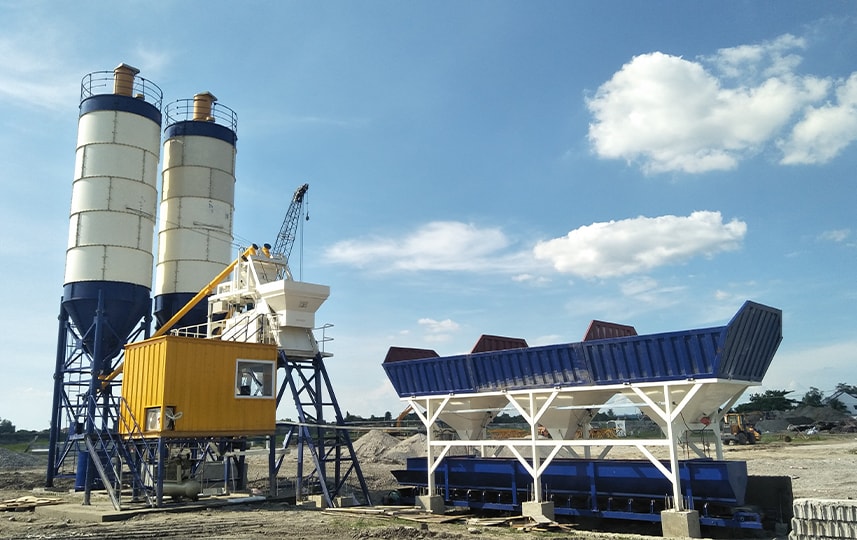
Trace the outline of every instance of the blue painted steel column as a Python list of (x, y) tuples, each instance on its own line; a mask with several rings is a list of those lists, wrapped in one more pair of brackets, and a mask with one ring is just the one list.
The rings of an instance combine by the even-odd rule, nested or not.
[[(96, 428), (95, 423), (95, 413), (97, 406), (97, 396), (101, 389), (101, 381), (99, 377), (103, 367), (103, 341), (105, 321), (103, 303), (103, 293), (99, 289), (97, 306), (94, 319), (94, 344), (90, 370), (90, 382), (87, 401), (85, 428), (85, 437), (91, 441), (94, 436)], [(93, 457), (92, 452), (88, 452), (86, 479), (83, 505), (90, 505), (91, 488), (94, 480), (95, 469), (94, 460), (101, 457), (97, 455)]]
[(166, 449), (163, 437), (158, 437), (157, 444), (157, 475), (155, 488), (156, 500), (156, 506), (159, 508), (163, 506), (163, 487), (165, 471), (164, 470), (164, 463), (166, 456)]
[(45, 487), (52, 487), (56, 472), (57, 446), (59, 442), (60, 422), (60, 405), (64, 391), (63, 385), (68, 331), (68, 315), (63, 306), (61, 297), (57, 343), (57, 349), (54, 376), (54, 385), (49, 439), (48, 458), (48, 464)]

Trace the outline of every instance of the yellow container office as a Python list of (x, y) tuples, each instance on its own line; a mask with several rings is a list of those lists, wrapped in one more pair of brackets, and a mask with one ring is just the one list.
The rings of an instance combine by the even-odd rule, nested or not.
[(122, 394), (129, 406), (121, 411), (123, 421), (119, 432), (128, 436), (133, 417), (146, 437), (247, 436), (269, 434), (275, 431), (277, 346), (172, 336), (162, 336), (126, 345), (122, 387)]

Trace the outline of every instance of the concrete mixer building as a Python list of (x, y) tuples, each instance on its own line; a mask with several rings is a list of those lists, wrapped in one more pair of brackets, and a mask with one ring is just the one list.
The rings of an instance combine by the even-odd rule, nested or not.
[[(295, 281), (287, 261), (308, 184), (295, 190), (275, 246), (234, 246), (237, 115), (207, 91), (162, 107), (162, 90), (124, 63), (111, 72), (92, 73), (83, 78), (65, 274), (59, 320), (47, 486), (59, 477), (73, 477), (78, 490), (105, 489), (118, 510), (125, 492), (151, 506), (164, 506), (164, 497), (197, 499), (211, 481), (246, 488), (245, 458), (251, 436), (267, 439), (269, 495), (278, 495), (278, 472), (286, 446), (297, 443), (299, 456), (310, 455), (312, 471), (305, 475), (300, 461), (293, 494), (299, 499), (315, 489), (329, 506), (356, 485), (361, 505), (372, 503), (324, 363), (315, 314), (331, 293), (327, 285)], [(400, 484), (418, 490), (417, 502), (429, 512), (443, 512), (446, 506), (517, 512), (550, 519), (557, 515), (652, 521), (676, 521), (685, 535), (694, 535), (693, 525), (762, 529), (763, 514), (744, 508), (751, 497), (746, 463), (724, 461), (719, 428), (721, 419), (748, 388), (760, 384), (782, 339), (781, 310), (748, 300), (725, 326), (639, 336), (631, 326), (593, 321), (582, 342), (530, 347), (521, 339), (484, 336), (470, 354), (442, 357), (426, 349), (391, 348), (382, 366), (400, 398), (419, 416), (427, 435), (426, 458), (413, 458), (395, 475)], [(590, 437), (593, 416), (618, 398), (636, 407), (661, 430), (659, 436), (600, 440)], [(530, 435), (516, 441), (487, 438), (486, 426), (503, 410), (516, 410), (527, 422)], [(276, 422), (276, 411), (282, 397), (293, 397), (299, 420), (287, 425)], [(693, 433), (713, 434), (714, 459), (694, 443)], [(611, 449), (622, 446), (639, 451), (640, 459), (610, 459)], [(439, 422), (456, 432), (454, 441), (432, 438)], [(697, 454), (692, 459), (679, 459), (680, 440)], [(450, 455), (458, 446), (469, 449), (466, 457)], [(667, 460), (655, 456), (653, 449), (667, 450)], [(157, 223), (157, 258), (153, 246)]]
[[(349, 478), (356, 478), (366, 504), (368, 493), (346, 429), (311, 431), (311, 427), (344, 423), (322, 360), (327, 356), (314, 336), (315, 312), (329, 295), (329, 286), (294, 281), (287, 264), (291, 243), (278, 242), (279, 254), (266, 245), (237, 248), (233, 242), (237, 115), (208, 91), (162, 106), (162, 90), (125, 63), (112, 71), (91, 73), (83, 78), (64, 285), (59, 320), (47, 486), (60, 477), (73, 477), (87, 504), (91, 489), (106, 489), (116, 509), (121, 508), (123, 488), (131, 487), (133, 499), (161, 507), (165, 497), (197, 499), (215, 475), (220, 483), (243, 489), (246, 483), (245, 459), (250, 437), (266, 437), (269, 454), (270, 492), (277, 492), (277, 474), (286, 445), (306, 446), (312, 469), (300, 477), (316, 478), (325, 499), (332, 503)], [(291, 201), (280, 237), (292, 236), (307, 188), (304, 184)], [(275, 411), (282, 397), (293, 396), (301, 422), (278, 426)], [(157, 259), (152, 247), (157, 222)], [(159, 206), (158, 174), (160, 162), (162, 174)], [(311, 385), (325, 380), (323, 392)]]

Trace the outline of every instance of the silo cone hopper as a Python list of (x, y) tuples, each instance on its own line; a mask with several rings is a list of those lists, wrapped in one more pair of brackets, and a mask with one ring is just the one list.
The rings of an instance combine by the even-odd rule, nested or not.
[(329, 296), (330, 286), (289, 280), (280, 280), (257, 285), (257, 292), (261, 298), (276, 315), (276, 327), (273, 331), (279, 349), (283, 350), (289, 358), (314, 358), (319, 349), (312, 333), (315, 323), (315, 313)]
[(99, 281), (70, 283), (65, 285), (62, 303), (63, 307), (76, 327), (85, 333), (82, 337), (82, 343), (90, 355), (95, 354), (96, 346), (96, 336), (93, 330), (99, 306), (99, 294), (101, 297), (101, 308), (107, 329), (100, 338), (101, 356), (104, 360), (109, 360), (117, 356), (135, 327), (143, 318), (149, 308), (149, 289), (130, 283)]

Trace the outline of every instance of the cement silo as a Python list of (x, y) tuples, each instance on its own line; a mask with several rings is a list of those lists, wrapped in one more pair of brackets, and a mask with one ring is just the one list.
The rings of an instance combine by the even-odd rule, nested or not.
[(95, 343), (91, 337), (85, 340), (91, 354), (100, 346), (105, 359), (115, 356), (136, 324), (148, 313), (152, 279), (153, 241), (157, 195), (156, 183), (160, 151), (161, 93), (157, 87), (136, 77), (138, 70), (123, 63), (115, 69), (110, 79), (103, 73), (90, 74), (84, 79), (81, 102), (63, 295), (63, 306), (78, 329), (84, 331), (92, 325), (100, 297), (110, 330), (100, 343)]
[(48, 483), (65, 456), (62, 451), (55, 462), (59, 432), (92, 423), (93, 411), (85, 408), (102, 384), (101, 378), (114, 370), (114, 361), (137, 328), (144, 333), (150, 320), (154, 230), (157, 199), (157, 176), (160, 153), (161, 108), (162, 94), (158, 87), (140, 76), (136, 68), (121, 63), (113, 72), (95, 72), (83, 77), (69, 224), (69, 235), (61, 310), (51, 434), (51, 460)]
[[(207, 92), (196, 94), (192, 100), (181, 100), (168, 104), (165, 110), (166, 120), (161, 201), (160, 205), (157, 266), (155, 283), (154, 314), (159, 327), (167, 321), (234, 259), (232, 240), (234, 200), (237, 117), (232, 110), (219, 104), (213, 94)], [(207, 321), (207, 302), (201, 302), (177, 323), (176, 327), (200, 325)]]

